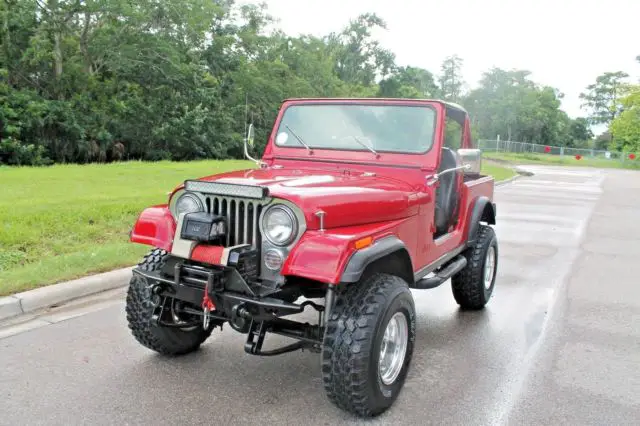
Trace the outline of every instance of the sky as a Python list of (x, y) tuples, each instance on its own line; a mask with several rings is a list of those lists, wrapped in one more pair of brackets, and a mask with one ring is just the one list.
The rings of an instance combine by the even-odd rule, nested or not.
[(494, 66), (506, 69), (525, 69), (531, 71), (531, 79), (538, 83), (553, 86), (565, 94), (562, 107), (571, 117), (585, 116), (586, 112), (580, 109), (579, 93), (600, 74), (607, 71), (626, 71), (636, 83), (640, 78), (640, 64), (634, 58), (640, 54), (640, 0), (456, 0), (262, 0), (267, 4), (269, 13), (280, 20), (279, 27), (290, 35), (309, 34), (321, 36), (343, 28), (361, 13), (374, 12), (387, 22), (387, 30), (375, 35), (381, 44), (395, 53), (397, 64), (421, 67), (438, 74), (444, 57), (457, 53), (463, 60), (463, 75), (470, 88), (475, 87), (483, 72)]

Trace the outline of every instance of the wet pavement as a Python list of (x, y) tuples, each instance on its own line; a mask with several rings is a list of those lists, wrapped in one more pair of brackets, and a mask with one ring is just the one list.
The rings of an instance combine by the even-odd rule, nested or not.
[[(484, 312), (459, 313), (448, 284), (433, 290), (413, 290), (419, 315), (416, 349), (404, 390), (391, 410), (370, 423), (472, 425), (505, 424), (602, 424), (631, 425), (640, 423), (640, 281), (635, 270), (640, 261), (640, 173), (612, 170), (527, 167), (536, 174), (497, 188), (499, 259), (495, 294)], [(37, 424), (57, 425), (94, 424), (349, 424), (361, 422), (333, 407), (324, 397), (318, 355), (306, 351), (261, 359), (243, 353), (244, 337), (226, 327), (223, 333), (216, 332), (197, 353), (174, 359), (165, 359), (136, 344), (126, 326), (122, 291), (115, 291), (81, 306), (66, 308), (16, 326), (0, 329), (0, 425)], [(268, 335), (267, 348), (286, 340)]]

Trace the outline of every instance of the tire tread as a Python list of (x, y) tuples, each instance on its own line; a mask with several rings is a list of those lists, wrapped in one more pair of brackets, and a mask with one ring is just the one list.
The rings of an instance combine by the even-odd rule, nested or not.
[(459, 273), (452, 277), (451, 284), (454, 298), (461, 308), (471, 310), (478, 310), (483, 308), (489, 300), (485, 296), (485, 292), (483, 280), (484, 276), (484, 264), (485, 252), (495, 237), (494, 229), (489, 226), (481, 224), (478, 231), (478, 237), (473, 247), (469, 247), (464, 254), (467, 260), (467, 265)]
[[(204, 330), (200, 327), (193, 330), (187, 331), (162, 327), (151, 323), (151, 318), (154, 308), (150, 292), (145, 280), (135, 275), (131, 280), (127, 294), (125, 311), (129, 329), (136, 340), (145, 347), (164, 355), (182, 355), (196, 350), (211, 335), (213, 327), (208, 330)], [(151, 272), (161, 269), (168, 255), (166, 251), (159, 249), (155, 249), (146, 255), (138, 265), (142, 270)]]
[[(366, 286), (360, 283), (346, 286), (336, 295), (335, 304), (332, 308), (325, 335), (322, 356), (322, 374), (325, 391), (330, 401), (341, 409), (364, 417), (375, 416), (388, 407), (373, 407), (368, 388), (370, 365), (372, 361), (370, 355), (378, 320), (381, 316), (380, 312), (389, 301), (392, 289), (403, 286), (409, 291), (407, 284), (401, 278), (384, 274), (376, 274), (369, 278)], [(412, 355), (407, 352), (407, 358)]]

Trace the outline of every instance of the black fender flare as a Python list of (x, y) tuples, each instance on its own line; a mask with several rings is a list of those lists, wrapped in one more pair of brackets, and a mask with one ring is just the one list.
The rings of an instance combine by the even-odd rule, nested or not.
[[(367, 267), (374, 262), (384, 257), (403, 250), (408, 256), (408, 251), (404, 243), (397, 236), (391, 235), (380, 239), (374, 242), (371, 246), (357, 251), (351, 255), (341, 275), (341, 282), (350, 283), (357, 282), (361, 277)], [(410, 271), (412, 276), (414, 271)], [(408, 261), (411, 261), (410, 256)]]
[(470, 211), (468, 221), (469, 219), (469, 229), (467, 237), (467, 245), (471, 245), (475, 243), (480, 223), (483, 221), (491, 225), (496, 225), (496, 204), (491, 201), (487, 196), (479, 196), (473, 204), (473, 208)]

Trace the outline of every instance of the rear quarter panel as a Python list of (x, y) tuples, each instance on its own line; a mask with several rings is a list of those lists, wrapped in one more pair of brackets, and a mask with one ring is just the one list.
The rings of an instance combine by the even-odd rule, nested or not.
[(477, 179), (467, 181), (463, 183), (463, 193), (461, 205), (460, 217), (466, 219), (461, 221), (461, 228), (464, 239), (466, 241), (471, 220), (470, 218), (473, 207), (478, 198), (482, 197), (486, 197), (493, 202), (494, 194), (494, 188), (495, 182), (493, 177), (489, 176), (483, 176)]

